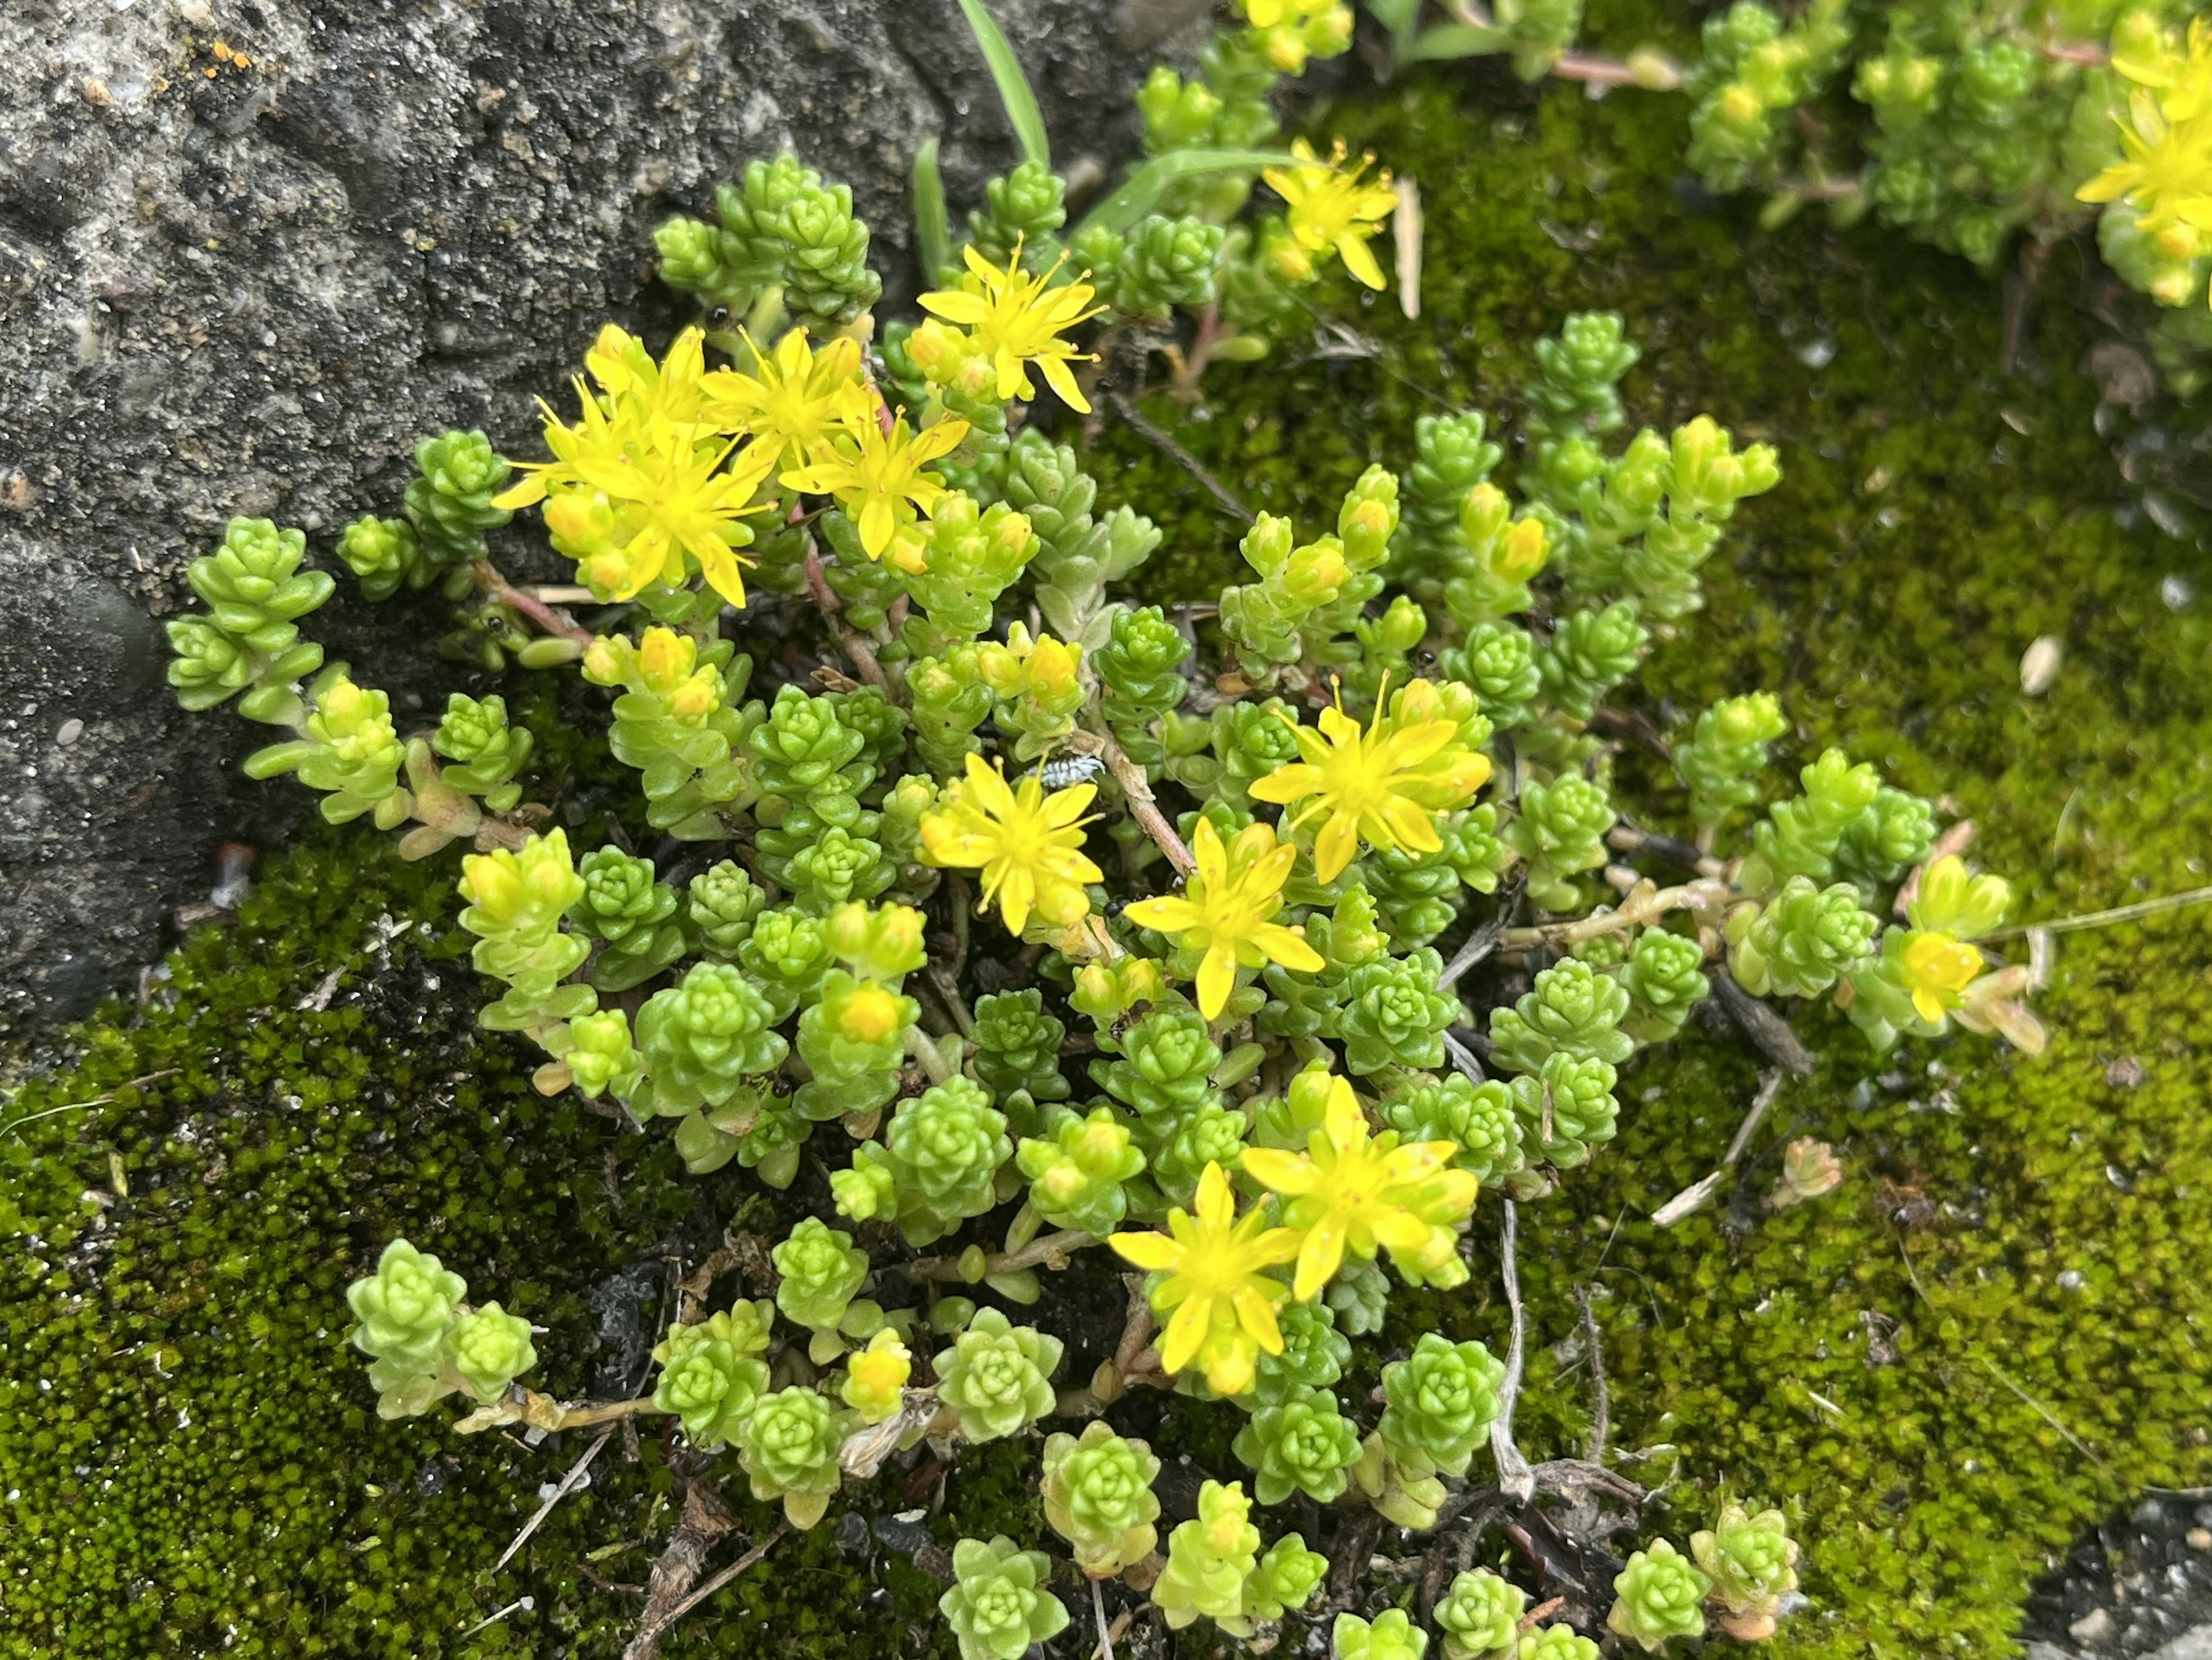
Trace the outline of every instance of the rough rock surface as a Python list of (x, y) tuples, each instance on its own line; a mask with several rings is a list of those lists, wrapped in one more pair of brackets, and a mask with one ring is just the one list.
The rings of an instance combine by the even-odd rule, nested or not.
[(2023, 1632), (2027, 1660), (2212, 1660), (2212, 1505), (2200, 1493), (2147, 1496), (2128, 1512), (2083, 1534), (2066, 1557), (2031, 1593)]
[[(163, 688), (160, 617), (191, 603), (181, 571), (238, 512), (301, 526), (327, 566), (336, 530), (359, 511), (395, 512), (414, 438), (441, 426), (483, 426), (510, 454), (537, 453), (531, 398), (554, 390), (603, 319), (667, 329), (682, 313), (652, 279), (650, 228), (671, 210), (699, 209), (746, 158), (785, 146), (854, 189), (892, 304), (913, 290), (904, 178), (915, 143), (940, 133), (955, 210), (1015, 155), (988, 74), (951, 0), (15, 0), (0, 14), (0, 1022), (80, 1011), (161, 947), (164, 915), (206, 891), (219, 842), (267, 840), (300, 814), (304, 792), (238, 778), (234, 763), (256, 734), (231, 714), (184, 714)], [(1146, 0), (1140, 9), (1064, 0), (995, 0), (1054, 121), (1056, 161), (1109, 164), (1133, 141), (1129, 96), (1143, 68), (1199, 16), (1190, 0)], [(405, 705), (437, 683), (421, 642), (442, 623), (431, 605), (380, 617), (343, 598), (309, 623)]]

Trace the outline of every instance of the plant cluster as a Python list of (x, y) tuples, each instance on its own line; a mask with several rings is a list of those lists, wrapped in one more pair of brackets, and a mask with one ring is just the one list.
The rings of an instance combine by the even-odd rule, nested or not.
[[(520, 483), (477, 435), (425, 445), (406, 519), (349, 529), (340, 552), (374, 592), (466, 579), (541, 635), (514, 654), (608, 692), (611, 753), (637, 775), (639, 842), (578, 852), (521, 794), (532, 749), (495, 699), (455, 698), (434, 734), (401, 739), (386, 702), (297, 639), (295, 620), (328, 595), (296, 532), (240, 520), (192, 578), (211, 611), (173, 624), (179, 695), (296, 730), (249, 765), (323, 790), (327, 818), (372, 816), (416, 857), (464, 839), (462, 924), (497, 995), (480, 1018), (546, 1052), (536, 1084), (669, 1129), (693, 1171), (737, 1164), (788, 1189), (812, 1153), (836, 1216), (804, 1215), (773, 1249), (774, 1296), (684, 1311), (662, 1338), (650, 1397), (571, 1408), (517, 1384), (535, 1359), (527, 1328), (402, 1240), (349, 1295), (384, 1412), (411, 1414), (465, 1389), (468, 1430), (664, 1414), (803, 1529), (895, 1452), (1029, 1436), (1055, 1414), (1095, 1418), (1043, 1442), (1044, 1511), (1081, 1575), (1146, 1586), (1164, 1620), (1243, 1634), (1310, 1601), (1328, 1565), (1297, 1531), (1263, 1536), (1255, 1505), (1370, 1506), (1399, 1527), (1430, 1529), (1486, 1444), (1508, 1450), (1513, 1372), (1480, 1343), (1426, 1332), (1366, 1400), (1336, 1391), (1397, 1286), (1457, 1286), (1480, 1193), (1535, 1201), (1617, 1133), (1621, 1067), (1673, 1037), (1723, 975), (1747, 999), (1832, 996), (1878, 1049), (1960, 1026), (2039, 1046), (2024, 968), (1986, 955), (2008, 890), (1937, 846), (1934, 808), (1832, 750), (1769, 799), (1783, 711), (1763, 692), (1717, 703), (1671, 745), (1683, 840), (1630, 824), (1619, 805), (1607, 705), (1659, 634), (1694, 626), (1700, 571), (1740, 503), (1773, 487), (1777, 458), (1704, 418), (1627, 437), (1620, 382), (1638, 358), (1616, 316), (1576, 315), (1540, 348), (1513, 488), (1492, 478), (1506, 451), (1480, 411), (1423, 419), (1406, 472), (1370, 467), (1322, 534), (1261, 515), (1209, 626), (1121, 596), (1160, 536), (1131, 508), (1103, 512), (1078, 450), (1048, 435), (1048, 400), (1086, 409), (1077, 330), (1146, 321), (1148, 290), (1105, 277), (1107, 244), (1028, 204), (1036, 178), (997, 180), (917, 325), (870, 350), (877, 287), (848, 198), (785, 157), (659, 238), (665, 273), (714, 308), (659, 356), (611, 325)], [(1259, 141), (1268, 74), (1342, 46), (1342, 12), (1250, 1), (1248, 27), (1208, 49), (1209, 82), (1147, 83), (1147, 126), (1187, 110), (1129, 185), (1213, 228), (1243, 206), (1253, 167), (1196, 146)], [(1655, 1541), (1620, 1576), (1612, 1629), (1647, 1648), (1704, 1631), (1709, 1602), (1741, 1636), (1770, 1632), (1796, 1584), (1779, 1513), (1728, 1510), (1685, 1556)], [(1305, 155), (1267, 175), (1285, 213), (1221, 238), (1182, 368), (1239, 335), (1235, 235), (1294, 288), (1325, 250), (1378, 282), (1364, 237), (1384, 210), (1355, 167)], [(1066, 1623), (1048, 1557), (1002, 1537), (961, 1541), (941, 1610), (968, 1657), (1018, 1655)], [(1151, 1449), (1104, 1420), (1133, 1387), (1226, 1403), (1243, 1481), (1211, 1481), (1163, 1544)], [(1101, 1244), (1146, 1276), (1127, 1331), (1086, 1383), (1063, 1377), (1052, 1277)], [(602, 611), (588, 632), (498, 578), (481, 539), (500, 516), (532, 507)], [(818, 620), (826, 673), (757, 689), (745, 614), (760, 596)], [(1438, 1614), (1447, 1645), (1481, 1654), (1512, 1598), (1466, 1575)], [(1426, 1637), (1394, 1614), (1339, 1625), (1341, 1653), (1419, 1653)], [(966, 1000), (979, 928), (1030, 983)], [(1516, 1638), (1523, 1653), (1576, 1652), (1565, 1628)]]
[(2212, 26), (2178, 0), (2057, 5), (2027, 0), (1973, 7), (1954, 0), (1899, 0), (1877, 7), (1819, 0), (1797, 7), (1738, 0), (1705, 20), (1697, 56), (1684, 64), (1649, 46), (1616, 59), (1574, 50), (1582, 9), (1576, 3), (1443, 8), (1451, 21), (1425, 21), (1420, 0), (1369, 0), (1401, 62), (1510, 52), (1521, 75), (1683, 93), (1693, 100), (1685, 161), (1711, 192), (1761, 193), (1771, 225), (1814, 203), (1844, 224), (1871, 212), (1883, 222), (1993, 271), (2022, 237), (2033, 268), (2053, 244), (2091, 228), (2110, 270), (2155, 304), (2145, 335), (2168, 385), (2185, 397), (2203, 386), (2212, 361)]

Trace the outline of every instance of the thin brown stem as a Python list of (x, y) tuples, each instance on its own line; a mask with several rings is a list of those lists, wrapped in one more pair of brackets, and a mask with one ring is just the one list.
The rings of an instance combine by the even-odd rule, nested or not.
[(1159, 810), (1147, 776), (1110, 736), (1095, 726), (1086, 732), (1078, 733), (1069, 747), (1098, 755), (1123, 792), (1132, 814), (1180, 875), (1188, 876), (1196, 869), (1194, 858), (1176, 829)]
[(828, 585), (817, 550), (810, 545), (803, 565), (809, 590), (837, 643), (864, 678), (891, 699), (896, 696), (869, 642), (843, 618), (842, 601)]
[(526, 618), (546, 635), (567, 639), (580, 646), (589, 647), (595, 637), (561, 608), (547, 604), (530, 591), (514, 586), (488, 559), (477, 560), (471, 572), (476, 586), (494, 602)]
[(662, 1629), (665, 1630), (694, 1608), (724, 1588), (760, 1561), (790, 1529), (788, 1522), (779, 1522), (767, 1536), (689, 1595), (671, 1614)]

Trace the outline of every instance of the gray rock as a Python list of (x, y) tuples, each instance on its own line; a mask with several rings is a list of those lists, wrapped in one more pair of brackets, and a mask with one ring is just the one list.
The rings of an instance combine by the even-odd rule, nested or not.
[[(938, 133), (956, 207), (1015, 158), (1005, 119), (953, 0), (367, 0), (346, 7), (282, 0), (13, 0), (0, 17), (0, 1021), (76, 1012), (161, 947), (164, 914), (205, 892), (220, 841), (268, 842), (301, 814), (305, 792), (238, 778), (234, 761), (258, 735), (230, 714), (185, 716), (162, 689), (159, 618), (190, 605), (181, 571), (238, 512), (301, 526), (326, 567), (337, 529), (362, 510), (396, 511), (414, 439), (446, 425), (483, 426), (510, 454), (538, 453), (532, 398), (558, 391), (580, 350), (608, 317), (665, 337), (686, 309), (652, 280), (651, 226), (672, 210), (701, 208), (746, 159), (785, 147), (854, 188), (893, 309), (915, 290), (903, 180), (916, 143)], [(995, 0), (1054, 124), (1056, 161), (1109, 166), (1134, 143), (1130, 93), (1151, 60), (1204, 25), (1192, 0), (1146, 0), (1124, 10), (1078, 0)], [(404, 708), (457, 682), (420, 644), (445, 625), (434, 604), (374, 609), (343, 597), (309, 623)], [(501, 554), (528, 573), (530, 544), (518, 532)]]

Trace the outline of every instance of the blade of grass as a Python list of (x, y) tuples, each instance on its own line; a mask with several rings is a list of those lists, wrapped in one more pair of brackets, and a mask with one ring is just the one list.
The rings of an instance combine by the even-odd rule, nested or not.
[(1050, 167), (1048, 139), (1039, 106), (1024, 70), (1002, 30), (980, 0), (960, 0), (961, 8), (985, 57), (1011, 124), (1026, 159), (1048, 170)]
[(950, 237), (946, 202), (939, 160), (939, 140), (933, 137), (917, 149), (911, 168), (911, 191), (916, 252), (925, 284), (935, 283), (950, 258)]
[(1170, 152), (1153, 158), (1133, 169), (1126, 181), (1086, 215), (1078, 229), (1104, 228), (1124, 232), (1156, 207), (1171, 184), (1210, 173), (1237, 170), (1256, 171), (1266, 167), (1297, 166), (1297, 158), (1286, 151), (1188, 149)]

